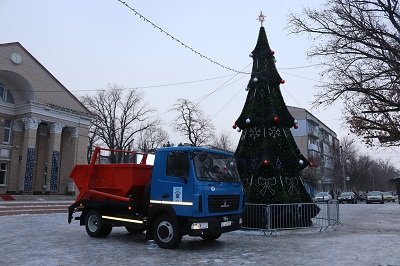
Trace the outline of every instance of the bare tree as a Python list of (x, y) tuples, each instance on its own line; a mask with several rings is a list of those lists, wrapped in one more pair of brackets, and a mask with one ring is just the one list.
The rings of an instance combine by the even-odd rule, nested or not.
[[(94, 122), (89, 125), (88, 143), (87, 156), (87, 162), (88, 164), (91, 162), (94, 146), (96, 146), (100, 139), (97, 133), (98, 129), (94, 126)], [(96, 118), (97, 117), (93, 118), (96, 119)]]
[(356, 190), (362, 190), (364, 191), (373, 189), (374, 185), (372, 185), (374, 178), (379, 179), (375, 176), (377, 171), (377, 163), (368, 156), (366, 155), (360, 155), (353, 158), (345, 165), (346, 171), (346, 175), (350, 177), (348, 184), (348, 186)]
[(387, 161), (379, 161), (378, 164), (379, 168), (379, 172), (381, 176), (377, 183), (378, 189), (386, 191), (394, 189), (393, 185), (390, 180), (392, 180), (399, 176), (399, 170), (395, 168), (392, 164)]
[(339, 161), (337, 169), (342, 169), (335, 173), (335, 184), (340, 188), (344, 181), (344, 175), (349, 176), (351, 180), (346, 181), (348, 190), (362, 191), (371, 190), (388, 190), (391, 186), (389, 180), (398, 176), (399, 172), (389, 161), (378, 160), (374, 159), (367, 155), (361, 154), (354, 140), (348, 137), (344, 137), (341, 141), (342, 152), (340, 161)]
[(220, 149), (232, 152), (234, 151), (234, 146), (229, 133), (225, 132), (221, 132), (219, 135), (215, 136), (214, 141), (213, 139), (212, 146), (213, 146)]
[[(122, 87), (115, 85), (111, 86), (109, 85), (107, 90), (99, 92), (94, 96), (87, 96), (83, 97), (83, 102), (88, 109), (94, 114), (95, 118), (92, 122), (94, 131), (93, 129), (92, 133), (97, 135), (98, 139), (111, 149), (130, 149), (133, 145), (135, 135), (140, 132), (154, 126), (158, 125), (160, 121), (150, 119), (150, 115), (154, 111), (143, 102), (143, 95), (135, 89), (125, 93)], [(111, 159), (113, 162), (117, 160), (112, 152)]]
[(186, 99), (178, 99), (174, 105), (172, 109), (178, 113), (174, 122), (173, 123), (174, 129), (189, 140), (192, 145), (197, 146), (208, 143), (213, 137), (214, 127), (210, 119), (203, 112), (198, 105)]
[(144, 130), (139, 133), (139, 137), (137, 142), (137, 146), (141, 151), (146, 152), (153, 151), (167, 143), (169, 136), (167, 132), (161, 127), (157, 126), (153, 126), (155, 127), (150, 127)]
[(344, 186), (344, 181), (345, 175), (350, 175), (346, 170), (346, 165), (350, 163), (355, 160), (358, 155), (355, 140), (348, 137), (345, 137), (340, 140), (340, 147), (334, 151), (333, 156), (334, 163), (332, 173), (334, 180), (335, 187), (339, 188)]
[(302, 15), (290, 14), (289, 28), (291, 33), (308, 33), (313, 40), (315, 44), (310, 50), (309, 56), (321, 58), (325, 67), (321, 74), (329, 83), (320, 85), (320, 91), (315, 100), (315, 106), (331, 105), (338, 99), (344, 100), (346, 121), (353, 133), (364, 137), (364, 141), (371, 145), (389, 146), (400, 144), (400, 17), (399, 0), (327, 0), (325, 5), (319, 10), (304, 8)]

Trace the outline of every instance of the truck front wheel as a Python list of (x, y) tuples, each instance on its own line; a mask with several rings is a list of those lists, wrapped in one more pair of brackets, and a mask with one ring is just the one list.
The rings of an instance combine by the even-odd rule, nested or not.
[(217, 234), (203, 235), (199, 236), (204, 240), (208, 241), (212, 241), (218, 239), (221, 235), (221, 233)]
[(174, 248), (178, 246), (182, 238), (182, 236), (179, 231), (179, 227), (176, 220), (167, 215), (160, 215), (155, 221), (153, 230), (154, 234), (154, 239), (157, 244), (162, 248), (170, 249)]
[(112, 229), (112, 225), (104, 224), (103, 220), (101, 216), (98, 211), (92, 210), (87, 213), (85, 221), (85, 225), (86, 231), (89, 236), (94, 237), (100, 238), (101, 237), (105, 237), (111, 233)]

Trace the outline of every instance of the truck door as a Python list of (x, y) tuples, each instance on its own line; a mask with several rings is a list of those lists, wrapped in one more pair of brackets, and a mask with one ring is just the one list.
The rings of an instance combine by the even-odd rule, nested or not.
[(158, 175), (158, 179), (159, 183), (156, 189), (152, 188), (154, 197), (151, 199), (158, 199), (159, 203), (172, 206), (178, 216), (191, 216), (193, 208), (193, 178), (190, 174), (190, 170), (189, 151), (171, 151), (166, 154), (166, 166), (164, 175)]

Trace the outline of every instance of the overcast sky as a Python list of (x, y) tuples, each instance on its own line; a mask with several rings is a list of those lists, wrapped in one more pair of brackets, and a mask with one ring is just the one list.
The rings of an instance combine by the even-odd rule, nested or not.
[[(67, 88), (78, 97), (105, 88), (109, 84), (117, 84), (126, 88), (145, 87), (182, 83), (187, 84), (143, 88), (146, 102), (157, 111), (174, 143), (184, 142), (183, 138), (171, 131), (170, 124), (176, 114), (168, 112), (178, 98), (186, 98), (200, 103), (201, 107), (212, 119), (218, 132), (229, 132), (236, 143), (241, 135), (230, 127), (240, 114), (246, 98), (245, 88), (249, 79), (249, 75), (232, 72), (206, 60), (175, 41), (139, 17), (131, 10), (116, 0), (44, 0), (38, 1), (16, 0), (0, 0), (1, 20), (0, 43), (19, 42)], [(336, 133), (339, 139), (349, 133), (342, 125), (343, 120), (340, 103), (323, 110), (311, 110), (311, 103), (317, 91), (315, 87), (319, 82), (318, 67), (311, 67), (319, 61), (307, 59), (306, 53), (313, 42), (305, 36), (289, 35), (286, 29), (289, 14), (301, 12), (302, 7), (319, 7), (323, 0), (281, 0), (277, 1), (249, 0), (157, 1), (150, 0), (142, 1), (126, 0), (126, 3), (164, 30), (196, 51), (229, 68), (251, 72), (252, 59), (248, 56), (256, 44), (260, 23), (256, 20), (261, 9), (266, 17), (264, 25), (271, 48), (275, 51), (276, 63), (280, 74), (286, 82), (281, 88), (286, 104), (307, 109)], [(374, 158), (390, 159), (400, 169), (400, 154), (386, 150), (362, 149)]]

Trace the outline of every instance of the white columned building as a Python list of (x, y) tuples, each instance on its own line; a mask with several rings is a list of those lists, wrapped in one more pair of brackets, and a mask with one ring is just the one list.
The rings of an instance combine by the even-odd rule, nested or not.
[(92, 116), (89, 110), (19, 43), (0, 44), (0, 194), (65, 194), (73, 192), (72, 181), (69, 177), (69, 172), (76, 163), (86, 163), (86, 157), (88, 129)]

